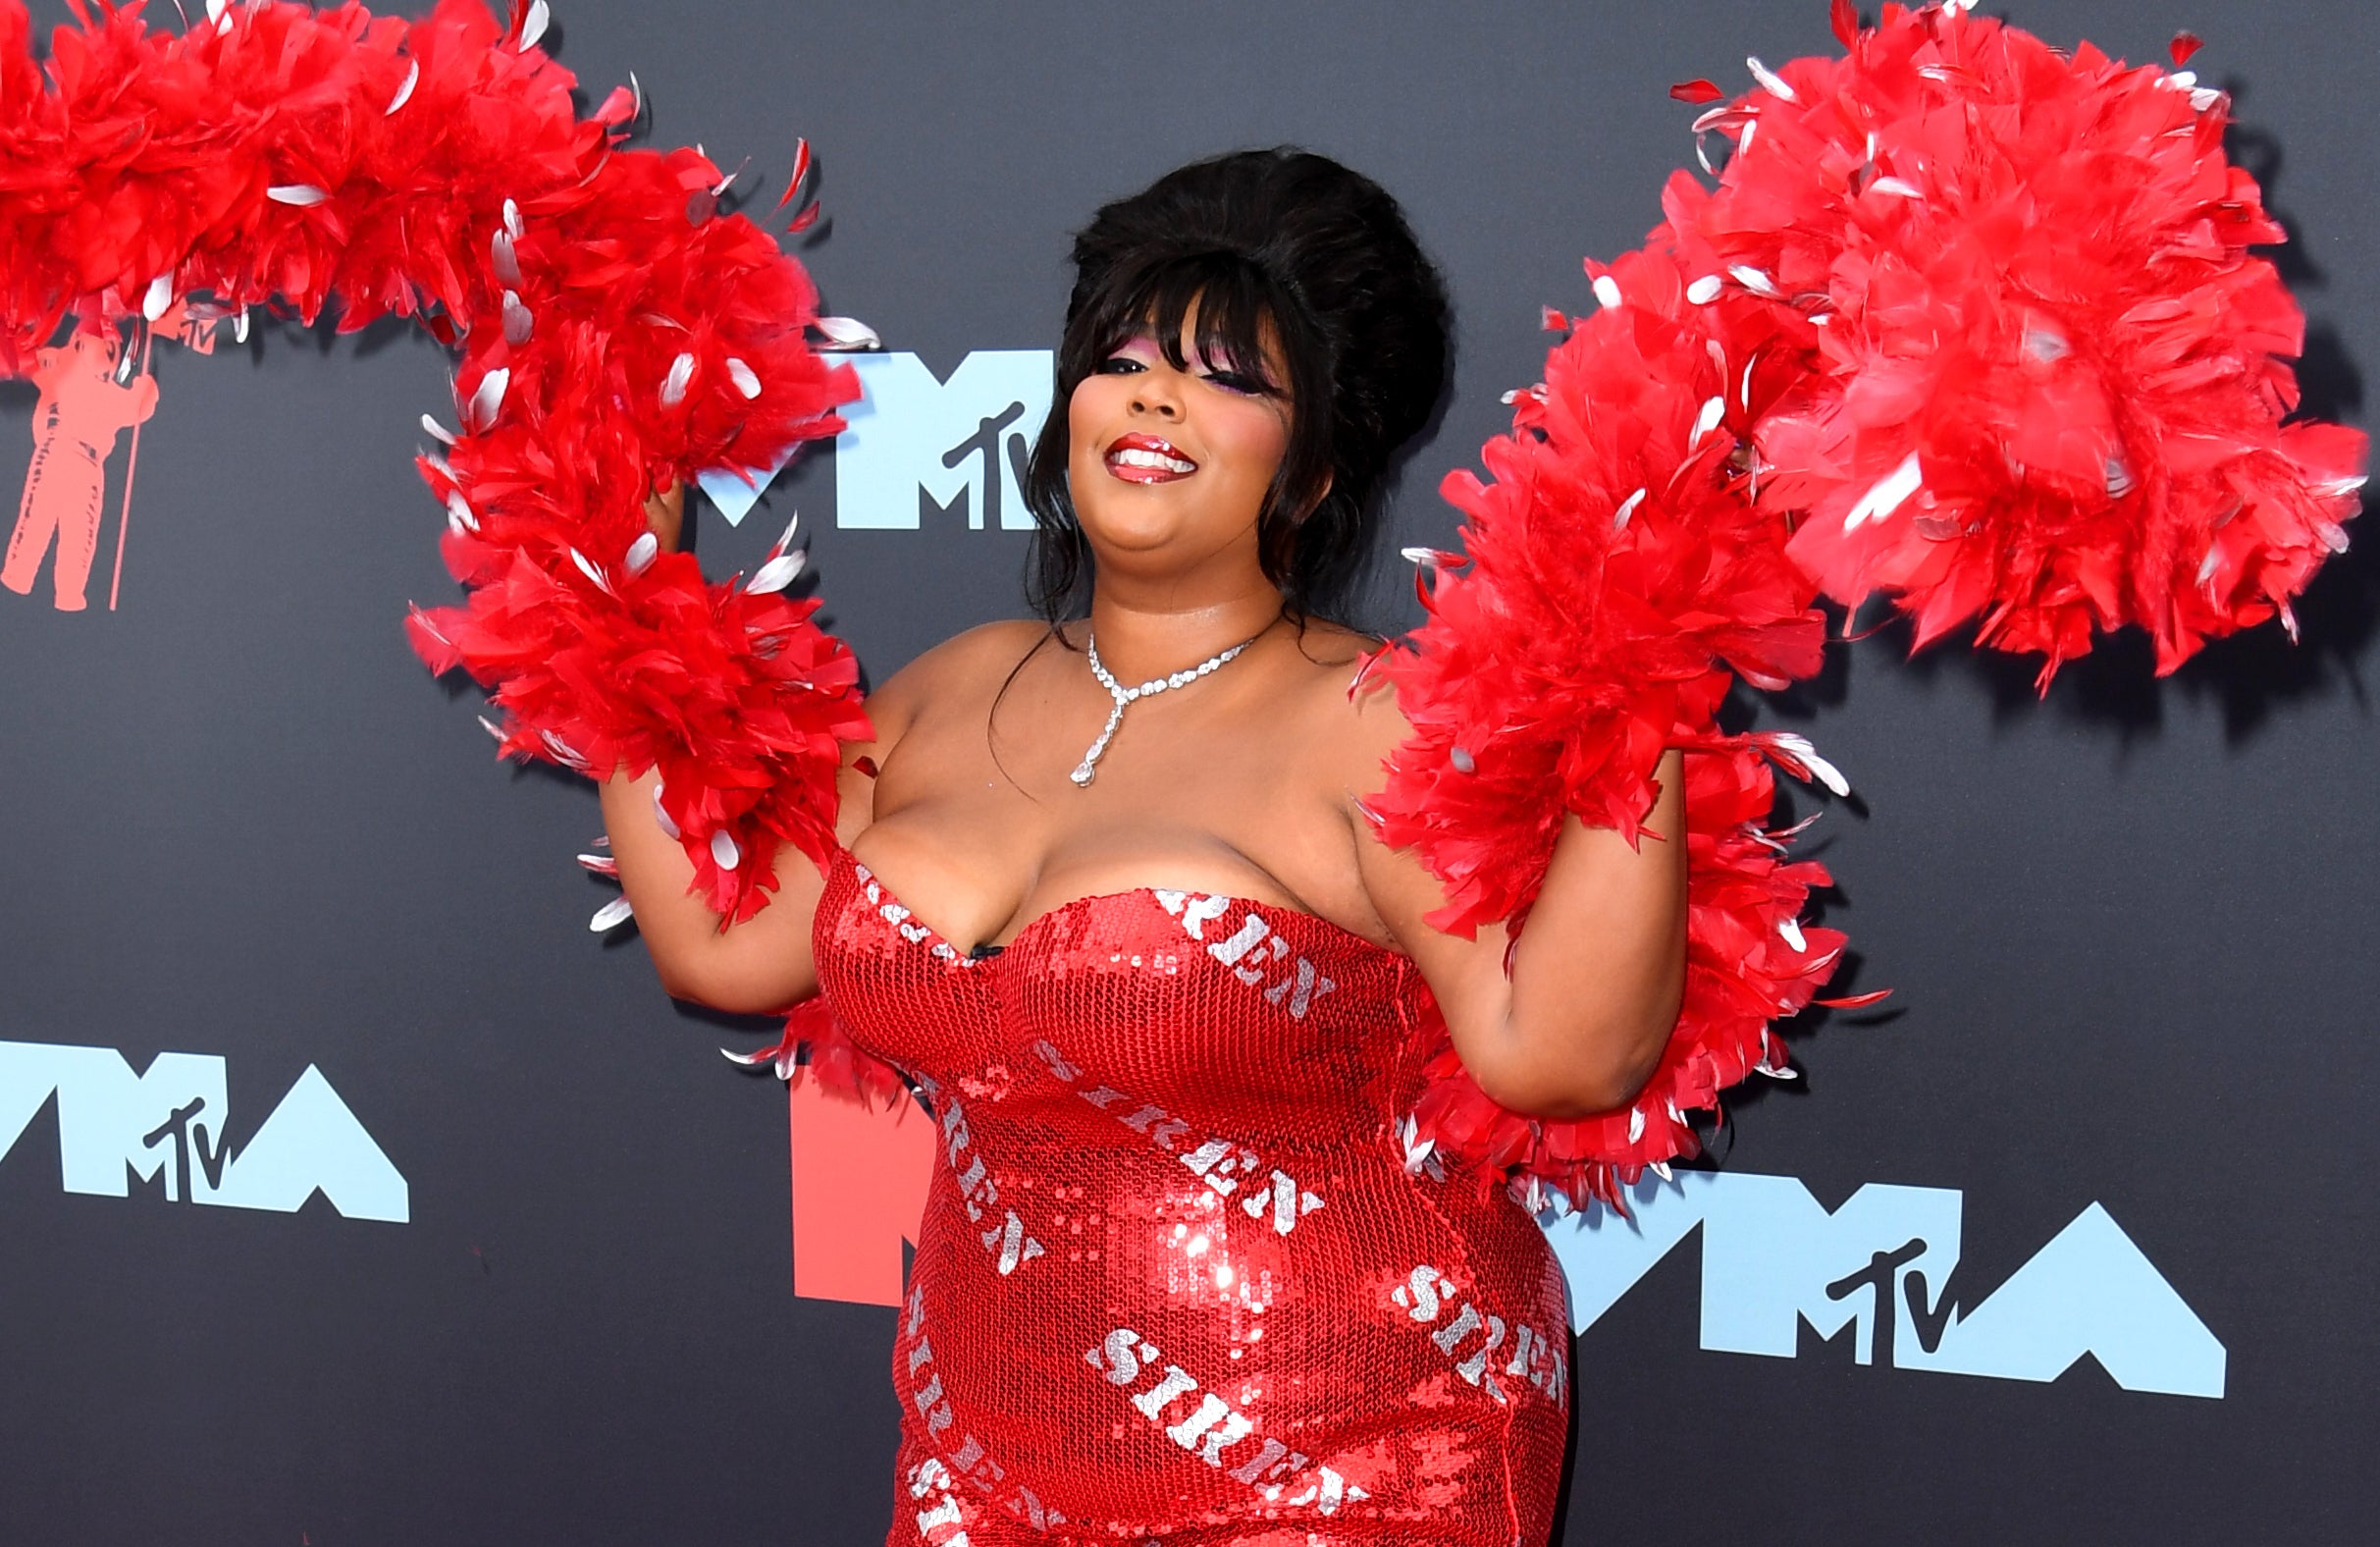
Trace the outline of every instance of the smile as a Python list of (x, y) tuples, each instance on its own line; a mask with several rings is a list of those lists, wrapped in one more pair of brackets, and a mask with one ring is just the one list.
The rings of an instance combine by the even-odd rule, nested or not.
[(1128, 482), (1151, 484), (1171, 481), (1193, 474), (1198, 468), (1194, 461), (1182, 455), (1170, 443), (1156, 437), (1134, 433), (1118, 438), (1106, 451), (1104, 462), (1111, 474)]

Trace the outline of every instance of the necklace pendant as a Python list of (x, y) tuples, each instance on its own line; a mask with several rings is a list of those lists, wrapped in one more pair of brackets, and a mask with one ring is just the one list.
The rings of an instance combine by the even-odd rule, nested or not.
[(1137, 699), (1184, 686), (1229, 663), (1248, 647), (1257, 636), (1252, 636), (1191, 667), (1144, 682), (1137, 687), (1127, 689), (1114, 679), (1099, 657), (1094, 638), (1085, 638), (1085, 654), (1094, 678), (1111, 695), (1112, 707), (1102, 730), (1068, 777), (1078, 787), (1087, 787), (1095, 776), (1095, 765), (1118, 730), (1126, 708)]

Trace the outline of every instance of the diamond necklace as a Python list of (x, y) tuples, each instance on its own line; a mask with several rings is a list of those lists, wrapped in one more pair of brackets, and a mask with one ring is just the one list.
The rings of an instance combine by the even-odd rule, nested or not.
[(1127, 688), (1121, 685), (1103, 665), (1096, 648), (1095, 636), (1086, 636), (1086, 655), (1092, 673), (1113, 699), (1113, 704), (1102, 730), (1069, 776), (1077, 786), (1087, 786), (1095, 776), (1095, 765), (1108, 747), (1119, 726), (1127, 706), (1138, 699), (1183, 686), (1210, 673), (1234, 659), (1264, 632), (1259, 632), (1192, 667)]

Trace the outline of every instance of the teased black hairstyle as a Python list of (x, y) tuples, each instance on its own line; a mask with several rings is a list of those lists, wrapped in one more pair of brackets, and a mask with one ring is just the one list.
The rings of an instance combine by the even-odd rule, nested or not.
[(1103, 206), (1074, 240), (1076, 278), (1056, 360), (1053, 404), (1033, 447), (1022, 492), (1038, 524), (1027, 581), (1031, 604), (1052, 624), (1077, 614), (1087, 600), (1092, 560), (1068, 492), (1069, 399), (1125, 339), (1146, 327), (1175, 368), (1186, 366), (1180, 344), (1184, 319), (1195, 305), (1198, 354), (1245, 368), (1265, 358), (1261, 340), (1269, 322), (1288, 369), (1293, 427), (1284, 459), (1259, 516), (1259, 560), (1295, 617), (1331, 615), (1361, 578), (1378, 523), (1377, 497), (1390, 457), (1425, 424), (1445, 386), (1449, 312), (1443, 285), (1393, 198), (1374, 182), (1329, 158), (1291, 147), (1230, 153), (1176, 169), (1139, 193)]

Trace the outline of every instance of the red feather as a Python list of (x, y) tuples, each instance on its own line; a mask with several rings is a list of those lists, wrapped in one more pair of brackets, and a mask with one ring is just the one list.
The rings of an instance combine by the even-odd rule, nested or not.
[(2173, 64), (2178, 68), (2185, 66), (2199, 50), (2203, 45), (2202, 39), (2192, 31), (2182, 30), (2175, 33), (2169, 46), (2169, 51)]
[(1673, 83), (1668, 89), (1668, 94), (1674, 99), (1685, 103), (1699, 104), (1720, 99), (1725, 93), (1715, 83), (1705, 78)]
[(2150, 69), (2127, 70), (2086, 44), (2068, 56), (1998, 21), (1894, 9), (1847, 59), (1799, 61), (1797, 99), (1752, 98), (1718, 190), (1674, 179), (1665, 201), (1676, 249), (1689, 270), (1756, 288), (1773, 310), (1825, 325), (1810, 372), (1750, 430), (1770, 472), (1760, 498), (1797, 521), (1792, 553), (1846, 606), (1880, 589), (1914, 618), (1920, 645), (1971, 621), (1983, 645), (2043, 655), (2042, 683), (2106, 628), (2142, 626), (2168, 671), (2213, 637), (2282, 614), (2356, 513), (2364, 437), (2336, 425), (2291, 421), (2303, 318), (2256, 245), (2284, 240), (2250, 178), (2224, 155), (2224, 100)]
[(1840, 43), (1847, 48), (1853, 45), (1860, 29), (1858, 15), (1852, 0), (1831, 0), (1830, 11), (1830, 23), (1833, 33)]
[[(1773, 688), (1818, 669), (1824, 634), (1809, 583), (1785, 557), (1785, 526), (1748, 499), (1739, 431), (1770, 397), (1759, 361), (1807, 347), (1795, 335), (1764, 336), (1764, 312), (1739, 296), (1720, 308), (1693, 303), (1674, 259), (1651, 250), (1590, 271), (1623, 300), (1584, 319), (1548, 354), (1546, 382), (1517, 397), (1513, 432), (1483, 449), (1488, 480), (1457, 472), (1445, 491), (1465, 513), (1466, 565), (1438, 561), (1425, 624), (1379, 664), (1413, 730), (1389, 764), (1386, 789), (1367, 801), (1386, 843), (1409, 847), (1446, 885), (1450, 901), (1430, 922), (1464, 934), (1495, 921), (1522, 928), (1565, 814), (1633, 834), (1651, 805), (1653, 769), (1666, 746), (1686, 746), (1689, 957), (1686, 1000), (1666, 1055), (1636, 1109), (1572, 1123), (1537, 1123), (1495, 1107), (1434, 1028), (1428, 1088), (1415, 1112), (1416, 1137), (1495, 1177), (1554, 1186), (1573, 1200), (1612, 1199), (1646, 1166), (1695, 1151), (1684, 1114), (1717, 1105), (1719, 1090), (1778, 1057), (1768, 1025), (1801, 1007), (1833, 971), (1841, 936), (1794, 923), (1824, 870), (1780, 859), (1785, 839), (1763, 830), (1772, 799), (1769, 757), (1802, 771), (1793, 744), (1719, 733), (1716, 711), (1736, 677)], [(1737, 311), (1755, 349), (1714, 358), (1717, 313)]]
[(812, 149), (809, 141), (805, 137), (798, 139), (795, 160), (785, 187), (775, 207), (780, 210), (793, 201), (803, 187), (809, 175), (812, 163)]
[(728, 919), (747, 917), (767, 895), (782, 845), (823, 860), (832, 841), (839, 742), (868, 734), (849, 653), (811, 621), (816, 603), (706, 583), (691, 557), (667, 555), (641, 563), (642, 501), (656, 475), (767, 463), (792, 445), (839, 430), (834, 408), (857, 395), (854, 374), (808, 346), (817, 297), (805, 273), (748, 219), (689, 219), (688, 195), (707, 192), (718, 174), (698, 152), (616, 149), (633, 99), (614, 92), (589, 121), (575, 117), (572, 76), (541, 51), (514, 46), (534, 8), (517, 2), (501, 27), (477, 0), (446, 0), (417, 24), (276, 0), (235, 7), (186, 34), (150, 30), (130, 7), (55, 32), (47, 81), (32, 59), (23, 6), (0, 4), (0, 163), (12, 168), (0, 208), (0, 347), (21, 362), (72, 312), (94, 326), (133, 308), (160, 274), (178, 297), (204, 291), (228, 309), (281, 303), (307, 321), (336, 306), (343, 331), (408, 315), (459, 347), (465, 434), (423, 473), (450, 515), (442, 552), (470, 594), (463, 606), (414, 612), (407, 636), (434, 670), (464, 669), (495, 690), (508, 754), (558, 762), (596, 776), (658, 768), (703, 893)]
[[(2043, 680), (2107, 627), (2148, 628), (2167, 670), (2208, 639), (2286, 610), (2356, 507), (2364, 438), (2338, 425), (2290, 421), (2302, 318), (2254, 245), (2281, 240), (2251, 181), (2223, 156), (2224, 99), (2154, 70), (2126, 71), (2087, 45), (2069, 57), (1992, 20), (1891, 7), (1872, 31), (1836, 4), (1847, 59), (1796, 61), (1777, 74), (1792, 82), (1699, 122), (1737, 140), (1716, 191), (1679, 173), (1646, 249), (1588, 271), (1604, 307), (1549, 352), (1545, 383), (1515, 397), (1514, 432), (1484, 449), (1487, 479), (1456, 473), (1445, 490), (1465, 514), (1466, 564), (1433, 557), (1427, 622), (1381, 664), (1412, 727), (1370, 808), (1387, 842), (1409, 847), (1448, 889), (1439, 928), (1524, 927), (1564, 817), (1635, 835), (1664, 748), (1687, 749), (1688, 961), (1684, 1005), (1657, 1073), (1630, 1109), (1572, 1123), (1537, 1122), (1496, 1106), (1467, 1076), (1441, 1027), (1428, 1025), (1429, 1077), (1408, 1142), (1418, 1164), (1443, 1151), (1541, 1201), (1542, 1186), (1614, 1204), (1643, 1168), (1697, 1151), (1688, 1117), (1752, 1069), (1783, 1070), (1771, 1023), (1808, 1006), (1840, 958), (1842, 935), (1798, 923), (1821, 868), (1781, 857), (1789, 834), (1769, 832), (1770, 770), (1831, 774), (1797, 739), (1719, 733), (1714, 712), (1733, 679), (1770, 687), (1816, 668), (1815, 586), (1852, 606), (1880, 589), (1915, 617), (1919, 644), (1971, 619), (1983, 644), (2045, 654)], [(1864, 992), (1820, 1002), (1849, 1010), (1884, 997)]]

